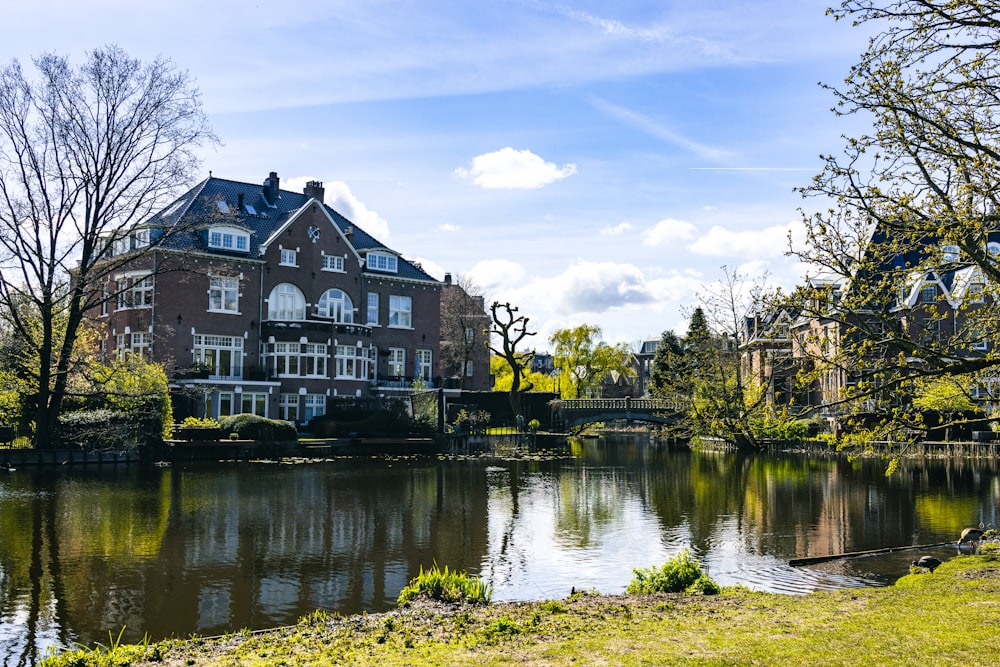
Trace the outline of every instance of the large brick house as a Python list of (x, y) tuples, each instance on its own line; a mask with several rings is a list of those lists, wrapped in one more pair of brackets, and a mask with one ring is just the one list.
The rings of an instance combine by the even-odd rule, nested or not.
[(106, 288), (111, 296), (94, 316), (104, 327), (106, 352), (142, 354), (166, 365), (175, 389), (175, 416), (212, 416), (249, 413), (303, 423), (325, 412), (328, 397), (386, 395), (408, 391), (416, 379), (431, 387), (438, 379), (441, 283), (325, 204), (322, 183), (310, 182), (301, 193), (281, 190), (276, 172), (259, 185), (209, 177), (117, 242), (116, 254), (136, 253), (136, 260), (114, 275)]
[[(835, 428), (845, 410), (881, 411), (898, 404), (895, 392), (869, 394), (859, 406), (840, 404), (859, 381), (871, 382), (872, 369), (889, 369), (905, 375), (908, 366), (918, 369), (938, 357), (951, 363), (974, 359), (992, 351), (998, 324), (979, 310), (994, 301), (995, 289), (976, 266), (963, 258), (957, 247), (927, 241), (924, 246), (895, 253), (882, 252), (867, 274), (810, 283), (809, 300), (792, 312), (781, 310), (746, 318), (741, 359), (746, 377), (764, 387), (773, 403), (794, 408), (812, 407)], [(980, 373), (971, 392), (988, 409), (997, 407), (1000, 396), (1000, 377)], [(852, 343), (866, 342), (869, 357), (856, 365), (834, 360), (850, 336)], [(842, 303), (856, 289), (871, 295), (871, 305), (845, 309)], [(986, 235), (986, 252), (1000, 258), (1000, 231)], [(809, 386), (798, 386), (795, 376), (799, 370), (816, 371)], [(868, 246), (873, 248), (888, 241), (883, 229), (875, 228)]]

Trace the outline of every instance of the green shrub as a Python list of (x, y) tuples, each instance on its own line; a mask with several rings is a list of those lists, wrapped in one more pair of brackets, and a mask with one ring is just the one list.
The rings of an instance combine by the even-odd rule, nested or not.
[(219, 428), (220, 424), (217, 420), (210, 418), (201, 418), (189, 416), (182, 421), (181, 426), (193, 428)]
[(419, 574), (400, 592), (397, 602), (401, 606), (414, 599), (422, 597), (437, 601), (467, 604), (485, 604), (490, 601), (492, 594), (492, 585), (485, 582), (464, 572), (450, 571), (447, 565), (442, 571), (436, 564), (425, 573), (421, 565)]
[(161, 438), (163, 426), (159, 413), (155, 412), (141, 414), (104, 409), (65, 412), (59, 416), (56, 435), (61, 446), (85, 449), (127, 449), (142, 444), (158, 442)]
[(689, 550), (685, 549), (658, 568), (654, 566), (647, 569), (633, 569), (634, 576), (625, 592), (629, 594), (668, 593), (684, 592), (714, 594), (720, 592), (717, 584), (701, 572), (700, 564), (693, 558)]
[(265, 418), (254, 414), (244, 413), (220, 418), (219, 424), (223, 432), (230, 433), (237, 433), (240, 439), (254, 440), (264, 442), (288, 442), (297, 440), (297, 431), (292, 423), (285, 421)]
[(414, 421), (406, 415), (386, 410), (375, 411), (339, 411), (335, 414), (322, 415), (311, 420), (308, 426), (310, 431), (314, 436), (323, 438), (352, 436), (357, 435), (378, 436), (382, 437), (405, 436), (412, 434), (429, 435), (435, 430), (432, 426)]

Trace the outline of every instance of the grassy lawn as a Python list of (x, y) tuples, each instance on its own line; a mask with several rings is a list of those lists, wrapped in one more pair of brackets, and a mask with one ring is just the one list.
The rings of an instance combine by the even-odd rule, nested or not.
[(317, 612), (290, 627), (211, 639), (171, 640), (148, 645), (66, 653), (43, 662), (43, 667), (118, 665), (198, 666), (331, 665), (515, 665), (745, 665), (993, 665), (1000, 648), (1000, 556), (955, 557), (931, 573), (907, 575), (892, 587), (825, 591), (803, 596), (757, 593), (733, 587), (716, 596), (669, 595), (615, 596), (578, 595), (559, 601), (471, 606), (418, 605), (385, 614), (344, 617)]

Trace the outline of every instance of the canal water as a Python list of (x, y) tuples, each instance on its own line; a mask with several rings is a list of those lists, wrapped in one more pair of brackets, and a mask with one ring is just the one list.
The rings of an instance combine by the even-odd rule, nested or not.
[(796, 455), (742, 455), (671, 450), (638, 434), (573, 442), (563, 455), (532, 458), (468, 457), (381, 458), (363, 457), (299, 464), (248, 463), (163, 467), (124, 466), (0, 471), (0, 664), (30, 665), (50, 647), (107, 642), (123, 629), (126, 641), (269, 627), (292, 623), (315, 608), (348, 613), (392, 609), (400, 589), (423, 567), (436, 563), (483, 577), (493, 584), (495, 600), (560, 599), (574, 588), (614, 594), (623, 592), (635, 568), (657, 565), (687, 547), (719, 584), (743, 584), (758, 590), (797, 594), (823, 588), (887, 585), (908, 571), (908, 563), (921, 552), (950, 558), (953, 547), (836, 561), (811, 567), (790, 567), (790, 558), (904, 545), (954, 542), (965, 525), (1000, 524), (1000, 464), (995, 460), (907, 460), (887, 479), (882, 461)]

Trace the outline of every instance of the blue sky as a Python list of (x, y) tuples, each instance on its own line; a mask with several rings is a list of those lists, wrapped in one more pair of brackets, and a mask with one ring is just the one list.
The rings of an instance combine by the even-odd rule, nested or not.
[(799, 208), (817, 205), (793, 192), (821, 169), (819, 154), (835, 152), (858, 119), (837, 119), (830, 111), (834, 99), (817, 82), (839, 83), (866, 44), (867, 34), (824, 16), (827, 3), (810, 0), (671, 0), (594, 2), (394, 0), (282, 2), (178, 0), (157, 4), (111, 0), (36, 0), (5, 8), (5, 39), (0, 55), (5, 62), (53, 51), (80, 61), (88, 49), (114, 42), (141, 59), (162, 55), (195, 77), (221, 146), (204, 150), (202, 174), (192, 174), (191, 183), (209, 175), (257, 183), (276, 170), (285, 188), (298, 189), (313, 178), (325, 182), (329, 203), (390, 246), (442, 278), (445, 271), (472, 279), (488, 298), (511, 302), (531, 317), (535, 348), (548, 349), (547, 337), (554, 329), (586, 323), (600, 325), (607, 341), (635, 343), (672, 328), (682, 334), (699, 290), (721, 277), (723, 265), (791, 287), (804, 271), (785, 255), (787, 233), (800, 230)]

